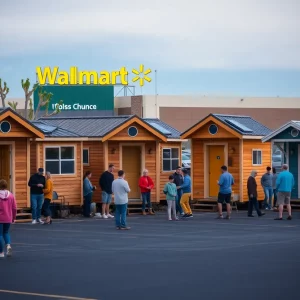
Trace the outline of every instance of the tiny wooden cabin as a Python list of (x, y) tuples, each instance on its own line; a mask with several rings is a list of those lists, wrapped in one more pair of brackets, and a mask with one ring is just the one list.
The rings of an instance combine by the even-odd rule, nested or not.
[(41, 129), (37, 128), (36, 126), (19, 115), (10, 108), (0, 109), (0, 179), (5, 179), (8, 183), (8, 189), (14, 193), (19, 207), (30, 207), (30, 196), (28, 186), (28, 181), (30, 177), (30, 159), (31, 161), (30, 153), (31, 141), (33, 141), (37, 138), (42, 139), (44, 138), (44, 134)]
[(279, 173), (283, 164), (289, 164), (289, 170), (294, 176), (295, 181), (295, 185), (292, 191), (291, 198), (294, 199), (300, 199), (300, 140), (300, 121), (290, 121), (279, 128), (275, 130), (266, 136), (261, 139), (265, 143), (271, 142), (273, 151), (272, 156), (272, 166), (276, 168), (278, 174)]
[(244, 201), (248, 201), (247, 188), (247, 181), (252, 170), (258, 170), (257, 182), (258, 186), (258, 199), (264, 199), (264, 194), (260, 184), (260, 178), (265, 173), (266, 167), (271, 165), (271, 158), (272, 154), (270, 142), (262, 143), (261, 138), (271, 132), (271, 130), (248, 116), (211, 114), (181, 134), (182, 139), (191, 139), (191, 153), (192, 199), (197, 200), (213, 198), (217, 197), (219, 189), (217, 182), (221, 173), (220, 169), (222, 165), (228, 166), (228, 171), (234, 176), (235, 182), (233, 189), (233, 193), (235, 200)]
[(164, 183), (168, 181), (168, 177), (171, 171), (181, 164), (181, 143), (180, 132), (157, 119), (142, 119), (136, 116), (116, 116), (62, 117), (42, 118), (32, 123), (45, 133), (45, 137), (33, 140), (31, 144), (31, 173), (36, 172), (37, 168), (42, 167), (47, 171), (51, 171), (55, 189), (59, 195), (64, 195), (69, 205), (81, 205), (83, 199), (82, 195), (83, 175), (88, 170), (92, 172), (91, 182), (98, 187), (92, 199), (96, 202), (101, 202), (101, 193), (98, 182), (101, 173), (105, 171), (111, 162), (115, 165), (115, 177), (116, 179), (118, 170), (123, 169), (130, 187), (129, 199), (140, 199), (140, 190), (138, 186), (138, 182), (144, 168), (148, 169), (149, 175), (155, 183), (155, 187), (152, 191), (151, 202), (158, 202), (166, 197), (162, 192)]

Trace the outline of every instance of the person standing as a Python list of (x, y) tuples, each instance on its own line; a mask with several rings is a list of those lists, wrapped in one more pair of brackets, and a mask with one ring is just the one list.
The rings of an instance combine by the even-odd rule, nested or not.
[(168, 206), (168, 217), (169, 221), (172, 221), (171, 213), (173, 212), (173, 216), (174, 220), (178, 220), (178, 219), (176, 215), (176, 203), (177, 189), (175, 184), (174, 183), (174, 177), (175, 176), (171, 175), (169, 177), (169, 182), (165, 184), (163, 191), (166, 196), (166, 198)]
[(126, 217), (128, 201), (128, 193), (130, 192), (130, 188), (127, 181), (123, 178), (125, 178), (125, 173), (123, 170), (119, 170), (118, 173), (118, 179), (115, 179), (112, 184), (112, 191), (114, 194), (115, 200), (114, 198), (115, 208), (116, 206), (115, 216), (116, 228), (120, 230), (128, 230), (131, 228), (127, 226), (126, 221)]
[(5, 256), (2, 241), (4, 239), (6, 246), (6, 255), (11, 257), (12, 253), (11, 240), (9, 231), (11, 223), (15, 223), (14, 222), (16, 218), (17, 208), (16, 201), (14, 196), (11, 192), (7, 190), (7, 182), (4, 180), (0, 180), (0, 258), (4, 258)]
[(278, 192), (277, 197), (277, 201), (279, 208), (279, 217), (274, 219), (277, 220), (282, 220), (283, 210), (283, 206), (286, 205), (287, 207), (288, 212), (288, 216), (287, 220), (292, 220), (292, 215), (290, 202), (291, 194), (293, 188), (295, 183), (294, 177), (292, 173), (288, 171), (288, 166), (289, 165), (285, 164), (282, 167), (282, 171), (278, 176), (276, 182), (276, 187)]
[(146, 210), (146, 204), (147, 202), (149, 213), (150, 215), (154, 215), (154, 213), (152, 209), (151, 196), (151, 191), (154, 187), (154, 184), (152, 179), (148, 175), (148, 171), (149, 170), (145, 169), (143, 171), (143, 176), (140, 177), (139, 182), (139, 186), (141, 191), (142, 199), (142, 214), (145, 215), (146, 215), (145, 208)]
[(44, 196), (44, 205), (43, 203), (44, 216), (46, 217), (44, 225), (45, 224), (52, 224), (51, 212), (50, 208), (50, 204), (53, 198), (53, 182), (51, 178), (51, 174), (50, 172), (46, 172), (46, 184), (44, 190), (43, 188)]
[(266, 214), (264, 213), (262, 213), (259, 208), (257, 199), (258, 195), (257, 190), (257, 185), (255, 177), (258, 175), (257, 171), (253, 170), (250, 175), (247, 182), (247, 187), (249, 200), (248, 207), (248, 217), (254, 217), (252, 213), (253, 213), (253, 207), (254, 207), (256, 211), (258, 216), (262, 216)]
[(218, 219), (223, 219), (222, 207), (224, 202), (226, 203), (227, 213), (226, 219), (230, 219), (231, 211), (231, 204), (232, 185), (234, 185), (234, 179), (232, 175), (228, 172), (228, 170), (227, 166), (222, 166), (221, 169), (222, 174), (221, 174), (219, 179), (217, 182), (218, 186), (219, 184), (218, 203), (218, 208), (219, 214)]
[(272, 182), (273, 194), (274, 198), (273, 205), (273, 210), (276, 209), (277, 201), (277, 193), (276, 184), (277, 176), (276, 169), (274, 166), (272, 169), (273, 176), (272, 177)]
[(267, 172), (262, 176), (261, 180), (261, 184), (263, 188), (265, 196), (263, 204), (265, 210), (271, 210), (272, 208), (272, 203), (273, 187), (272, 179), (273, 175), (271, 173), (271, 169), (272, 168), (268, 167), (266, 169)]
[(90, 179), (92, 175), (93, 174), (89, 171), (87, 171), (84, 176), (83, 179), (83, 195), (84, 199), (83, 210), (83, 215), (88, 218), (91, 217), (91, 205), (93, 193), (95, 191), (96, 187), (92, 185)]
[(188, 176), (188, 171), (185, 169), (182, 170), (184, 178), (183, 182), (184, 183), (176, 188), (181, 189), (183, 193), (180, 201), (180, 204), (184, 211), (184, 215), (181, 217), (188, 218), (193, 217), (192, 211), (190, 207), (189, 201), (191, 196), (191, 179), (189, 175)]
[(102, 194), (102, 218), (106, 219), (109, 218), (114, 218), (114, 216), (110, 214), (109, 207), (110, 209), (110, 204), (112, 200), (112, 184), (114, 180), (114, 176), (113, 173), (114, 169), (114, 165), (110, 164), (107, 171), (106, 171), (100, 176), (99, 183), (100, 188), (101, 186)]
[[(183, 184), (183, 180), (184, 178), (182, 174), (182, 171), (180, 166), (179, 165), (173, 175), (174, 179), (174, 182), (176, 186), (177, 187), (181, 186)], [(179, 213), (180, 215), (184, 215), (183, 209), (182, 208), (180, 204), (180, 202), (182, 195), (182, 188), (177, 188), (176, 202), (176, 213)]]
[(44, 168), (39, 168), (37, 173), (31, 176), (29, 180), (28, 185), (30, 188), (31, 199), (32, 219), (32, 224), (41, 223), (39, 224), (44, 224), (44, 223), (41, 219), (41, 210), (43, 205), (44, 199), (44, 194), (43, 190), (45, 187), (46, 181), (44, 175), (43, 177), (44, 172)]

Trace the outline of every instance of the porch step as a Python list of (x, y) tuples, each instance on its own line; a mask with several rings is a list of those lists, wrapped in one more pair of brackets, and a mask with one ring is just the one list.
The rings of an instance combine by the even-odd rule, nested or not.
[(20, 208), (22, 209), (17, 209), (17, 213), (15, 222), (18, 223), (25, 223), (32, 222), (32, 214), (28, 212), (31, 210), (28, 208)]
[(208, 211), (213, 212), (217, 211), (217, 204), (209, 203), (203, 203), (197, 202), (196, 204), (192, 204), (192, 209), (196, 211)]
[(142, 213), (142, 202), (140, 201), (135, 201), (129, 200), (127, 207), (127, 215), (140, 214)]

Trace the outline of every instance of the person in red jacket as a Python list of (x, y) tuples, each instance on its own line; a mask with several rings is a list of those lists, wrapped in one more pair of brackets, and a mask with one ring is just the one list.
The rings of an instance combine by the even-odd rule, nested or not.
[(153, 181), (148, 175), (148, 171), (146, 168), (143, 172), (143, 176), (140, 177), (139, 182), (139, 186), (141, 190), (142, 198), (142, 214), (145, 215), (146, 215), (145, 208), (146, 210), (146, 202), (148, 205), (149, 213), (150, 215), (154, 215), (154, 213), (152, 209), (151, 198), (150, 200), (151, 195), (151, 191), (154, 187), (154, 185)]
[(16, 201), (14, 196), (11, 192), (7, 190), (7, 182), (1, 178), (0, 183), (0, 259), (5, 257), (3, 248), (2, 239), (4, 239), (6, 246), (6, 255), (11, 256), (12, 254), (11, 241), (9, 232), (10, 226), (14, 222), (16, 218), (17, 208)]

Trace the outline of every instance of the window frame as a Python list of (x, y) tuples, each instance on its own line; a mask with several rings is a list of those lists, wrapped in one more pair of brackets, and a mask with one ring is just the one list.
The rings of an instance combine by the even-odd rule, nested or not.
[[(84, 147), (82, 150), (82, 162), (84, 166), (89, 166), (90, 164), (90, 154), (89, 147)], [(83, 154), (84, 150), (87, 150), (88, 152), (88, 161), (86, 164), (84, 161), (84, 155)]]
[[(47, 171), (46, 166), (46, 162), (52, 161), (55, 162), (59, 161), (59, 174), (51, 173), (54, 176), (76, 176), (77, 171), (76, 168), (77, 163), (76, 158), (77, 149), (76, 145), (44, 145), (44, 169), (46, 173)], [(63, 161), (73, 161), (74, 163), (74, 173), (61, 173), (61, 162)], [(72, 159), (61, 159), (61, 148), (65, 148), (63, 147), (72, 147), (74, 150), (74, 158)], [(46, 150), (52, 148), (59, 148), (59, 159), (46, 159)]]
[[(164, 170), (164, 163), (163, 165), (164, 160), (168, 160), (170, 161), (170, 165), (172, 168), (172, 160), (178, 159), (178, 164), (180, 167), (182, 163), (181, 162), (181, 148), (179, 147), (162, 147), (161, 149), (161, 153), (162, 161), (161, 159), (162, 166), (161, 168), (163, 173), (167, 172), (171, 172), (175, 171), (175, 169), (173, 170)], [(164, 159), (163, 154), (164, 150), (170, 150), (171, 156), (172, 154), (172, 149), (178, 149), (178, 158), (176, 158)]]
[[(263, 162), (262, 149), (252, 149), (252, 166), (262, 166), (263, 164)], [(255, 151), (258, 152), (260, 152), (261, 159), (261, 163), (259, 164), (254, 164), (254, 160), (253, 162), (254, 157), (254, 153)], [(257, 160), (258, 162), (258, 159)]]

